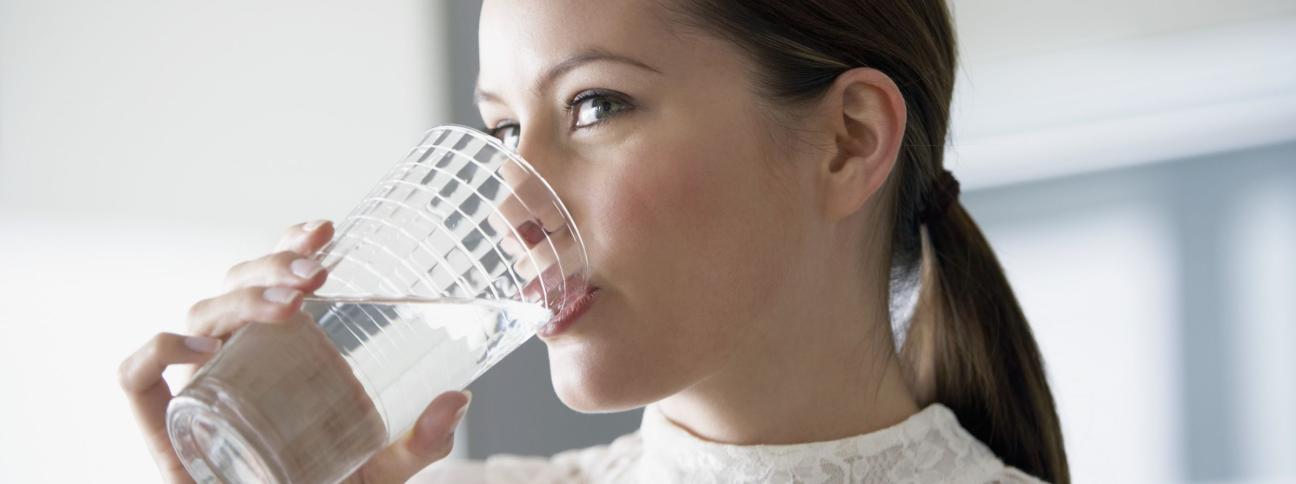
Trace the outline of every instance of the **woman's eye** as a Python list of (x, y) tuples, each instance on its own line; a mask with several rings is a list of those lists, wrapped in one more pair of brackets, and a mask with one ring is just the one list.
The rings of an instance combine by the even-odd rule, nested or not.
[(611, 96), (599, 94), (595, 94), (577, 100), (573, 104), (576, 114), (576, 118), (574, 122), (574, 128), (580, 128), (593, 125), (616, 114), (631, 108), (630, 104)]
[(503, 123), (490, 130), (491, 135), (499, 139), (508, 149), (516, 150), (520, 140), (520, 126), (515, 123)]

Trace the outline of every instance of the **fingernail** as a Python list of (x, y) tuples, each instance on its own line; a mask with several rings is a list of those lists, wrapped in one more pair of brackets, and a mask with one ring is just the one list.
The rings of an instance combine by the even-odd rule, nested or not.
[(311, 232), (317, 229), (324, 224), (328, 222), (328, 220), (320, 219), (321, 220), (316, 220), (305, 223), (302, 227), (302, 231)]
[(185, 346), (194, 351), (205, 353), (214, 353), (219, 347), (222, 341), (216, 338), (197, 336), (186, 336), (183, 341)]
[(300, 291), (294, 289), (282, 287), (268, 287), (263, 293), (263, 298), (268, 301), (278, 304), (290, 304), (300, 293)]
[(290, 269), (293, 274), (303, 279), (309, 280), (319, 273), (324, 267), (314, 260), (305, 258), (301, 258), (293, 261), (290, 265)]
[(463, 417), (466, 413), (471, 403), (472, 399), (472, 393), (468, 390), (461, 391), (467, 398), (466, 402), (463, 405), (456, 413), (453, 422), (457, 425), (461, 421)]

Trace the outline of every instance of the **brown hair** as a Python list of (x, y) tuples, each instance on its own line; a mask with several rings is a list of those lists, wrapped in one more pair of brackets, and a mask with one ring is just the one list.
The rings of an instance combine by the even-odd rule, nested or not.
[(905, 291), (904, 281), (922, 277), (916, 316), (901, 354), (906, 376), (922, 403), (938, 402), (952, 409), (962, 426), (987, 445), (1007, 464), (1048, 481), (1064, 484), (1070, 480), (1059, 422), (1037, 345), (1023, 313), (990, 246), (971, 216), (955, 201), (940, 217), (919, 218), (941, 196), (938, 192), (956, 64), (955, 38), (948, 9), (943, 0), (682, 0), (677, 6), (688, 21), (733, 42), (756, 63), (756, 80), (772, 99), (794, 104), (819, 98), (841, 73), (856, 67), (872, 67), (890, 76), (900, 90), (909, 112), (903, 142), (893, 177), (892, 298)]

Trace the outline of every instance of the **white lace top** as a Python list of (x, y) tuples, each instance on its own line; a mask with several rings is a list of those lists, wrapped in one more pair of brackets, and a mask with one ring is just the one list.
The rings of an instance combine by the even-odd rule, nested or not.
[(1041, 483), (1020, 470), (1004, 465), (991, 451), (959, 425), (953, 412), (941, 404), (932, 404), (899, 424), (879, 431), (837, 440), (787, 445), (727, 445), (701, 440), (668, 420), (652, 404), (646, 408), (640, 430), (616, 439), (612, 444), (563, 452), (549, 459), (506, 455), (493, 456), (484, 461), (444, 461), (411, 478), (410, 483), (466, 483), (489, 484), (536, 483), (846, 483)]

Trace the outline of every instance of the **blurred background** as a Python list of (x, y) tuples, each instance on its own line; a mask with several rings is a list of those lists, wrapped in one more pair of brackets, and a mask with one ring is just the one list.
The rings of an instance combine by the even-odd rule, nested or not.
[[(1296, 48), (1296, 3), (1289, 0), (1093, 0), (1087, 1), (953, 0), (962, 53), (948, 165), (965, 185), (965, 202), (995, 245), (1042, 346), (1058, 402), (1075, 482), (1296, 482)], [(480, 123), (469, 99), (476, 65), (476, 1), (343, 1), (0, 0), (0, 338), (0, 482), (151, 482), (158, 478), (115, 381), (117, 364), (157, 331), (182, 331), (187, 306), (216, 292), (229, 265), (268, 252), (287, 225), (316, 218), (339, 218), (429, 127), (443, 122)], [(550, 388), (543, 345), (533, 341), (473, 385), (475, 400), (455, 453), (462, 459), (504, 452), (540, 455), (605, 442), (638, 426), (639, 413), (589, 416), (566, 411)]]

